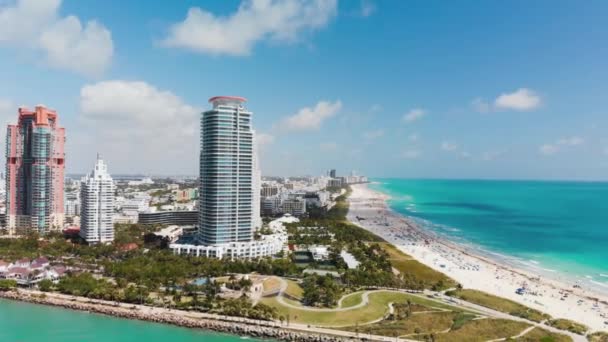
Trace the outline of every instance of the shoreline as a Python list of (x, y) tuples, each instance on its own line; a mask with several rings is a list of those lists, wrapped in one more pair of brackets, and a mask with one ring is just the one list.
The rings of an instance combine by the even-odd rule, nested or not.
[[(164, 324), (193, 329), (199, 329), (211, 332), (224, 333), (239, 336), (246, 336), (254, 338), (284, 341), (328, 342), (356, 341), (360, 339), (351, 333), (321, 328), (302, 326), (298, 324), (281, 325), (277, 322), (256, 320), (245, 318), (161, 308), (135, 304), (119, 303), (81, 297), (70, 296), (56, 293), (46, 293), (35, 291), (18, 289), (20, 290), (0, 292), (0, 299), (11, 300), (33, 304), (57, 307), (65, 309), (104, 315), (116, 318), (136, 320)], [(384, 338), (374, 337), (370, 340), (384, 340)]]
[[(350, 207), (347, 217), (349, 221), (381, 237), (418, 261), (434, 269), (447, 275), (467, 288), (478, 290), (509, 299), (549, 314), (555, 318), (565, 318), (585, 324), (593, 331), (608, 329), (608, 296), (586, 288), (575, 288), (565, 282), (551, 279), (544, 274), (521, 268), (477, 250), (451, 241), (447, 237), (423, 228), (413, 219), (392, 210), (387, 202), (391, 196), (369, 188), (365, 183), (351, 186), (353, 191), (349, 199)], [(525, 284), (532, 294), (518, 295), (514, 291)]]

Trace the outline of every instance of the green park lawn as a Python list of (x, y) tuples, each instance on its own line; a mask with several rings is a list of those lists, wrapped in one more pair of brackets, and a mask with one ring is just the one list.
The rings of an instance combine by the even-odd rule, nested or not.
[(285, 293), (289, 296), (295, 299), (301, 299), (303, 295), (303, 290), (298, 283), (292, 280), (286, 280), (286, 281), (288, 285), (286, 290)]
[(409, 274), (418, 280), (424, 283), (426, 288), (430, 288), (435, 285), (441, 283), (442, 285), (437, 289), (448, 289), (456, 286), (456, 282), (444, 274), (433, 269), (421, 263), (410, 256), (404, 253), (391, 244), (389, 243), (380, 243), (381, 247), (389, 254), (391, 265), (402, 274)]
[(508, 338), (519, 334), (531, 325), (529, 325), (523, 322), (501, 319), (480, 319), (478, 320), (473, 320), (468, 322), (458, 329), (453, 329), (446, 333), (439, 334), (435, 334), (435, 341), (440, 342), (480, 342), (503, 338)]
[(289, 317), (290, 322), (330, 327), (331, 326), (347, 326), (357, 324), (364, 324), (384, 317), (388, 311), (388, 304), (391, 302), (402, 302), (407, 300), (408, 296), (407, 294), (392, 292), (377, 292), (369, 294), (370, 303), (363, 307), (351, 310), (337, 311), (312, 311), (287, 307), (279, 303), (276, 297), (262, 299), (261, 302), (272, 307), (276, 307), (280, 316)]
[(536, 327), (528, 333), (517, 340), (520, 342), (534, 342), (538, 341), (545, 342), (572, 342), (571, 337), (561, 334), (553, 333), (541, 328)]
[[(288, 307), (279, 303), (276, 297), (262, 299), (261, 303), (277, 308), (278, 314), (286, 318), (289, 317), (289, 322), (329, 327), (339, 327), (361, 325), (377, 320), (382, 319), (388, 312), (388, 303), (404, 303), (409, 299), (412, 303), (424, 306), (429, 307), (429, 310), (444, 309), (456, 312), (463, 311), (462, 309), (431, 300), (423, 297), (405, 293), (386, 291), (378, 291), (369, 293), (369, 303), (363, 307), (340, 311), (324, 310), (313, 311)], [(347, 296), (349, 307), (356, 300), (348, 297), (356, 297), (357, 293)], [(293, 304), (290, 300), (284, 299), (284, 300)]]
[(363, 292), (356, 292), (346, 295), (342, 300), (341, 307), (343, 308), (347, 308), (355, 306), (361, 303), (363, 299), (362, 300), (362, 296)]

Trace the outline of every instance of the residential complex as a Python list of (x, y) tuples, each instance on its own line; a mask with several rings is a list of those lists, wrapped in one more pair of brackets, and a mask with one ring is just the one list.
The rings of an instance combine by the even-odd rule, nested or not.
[(270, 235), (260, 240), (253, 240), (255, 230), (261, 227), (260, 208), (260, 196), (261, 180), (257, 157), (255, 134), (252, 125), (252, 114), (243, 105), (246, 100), (240, 97), (226, 96), (218, 96), (210, 99), (212, 109), (203, 113), (201, 117), (200, 188), (198, 230), (194, 240), (187, 243), (177, 243), (170, 246), (176, 253), (222, 258), (227, 257), (234, 258), (239, 257), (250, 258), (275, 254), (283, 248), (283, 241)]
[(64, 275), (68, 269), (65, 265), (60, 264), (52, 265), (46, 257), (39, 257), (33, 260), (27, 259), (20, 259), (10, 263), (0, 259), (0, 279), (14, 280), (19, 285), (28, 287), (36, 284), (43, 280), (47, 279), (56, 282)]
[(271, 179), (266, 179), (263, 183), (261, 189), (261, 208), (263, 216), (271, 216), (275, 217), (284, 214), (289, 214), (297, 217), (308, 216), (310, 210), (325, 211), (330, 210), (334, 203), (333, 199), (339, 195), (339, 193), (332, 194), (325, 189), (331, 185), (332, 179), (324, 176), (319, 177), (308, 177), (288, 179), (277, 178)]
[(57, 112), (40, 105), (32, 111), (26, 108), (18, 108), (18, 121), (16, 125), (9, 124), (7, 128), (6, 145), (6, 198), (7, 226), (9, 234), (22, 233), (29, 231), (33, 231), (44, 234), (52, 230), (57, 230), (63, 228), (64, 218), (64, 178), (65, 156), (64, 150), (65, 138), (65, 129), (59, 126)]
[(256, 192), (254, 188), (258, 182), (253, 178), (257, 173), (254, 167), (254, 133), (251, 120), (252, 114), (243, 107), (245, 98), (220, 96), (211, 98), (209, 102), (213, 104), (213, 109), (204, 112), (201, 118), (200, 184), (199, 219), (199, 242), (206, 244), (217, 244), (233, 242), (246, 242), (252, 240), (255, 221), (253, 215)]
[(113, 180), (108, 172), (106, 164), (98, 157), (94, 169), (81, 181), (81, 222), (80, 235), (88, 244), (106, 243), (114, 241), (114, 229), (113, 224), (115, 188)]
[(138, 223), (142, 224), (155, 225), (155, 224), (162, 225), (177, 225), (182, 226), (186, 225), (191, 226), (197, 225), (198, 221), (198, 211), (194, 210), (177, 210), (175, 211), (170, 211), (140, 212), (138, 215)]

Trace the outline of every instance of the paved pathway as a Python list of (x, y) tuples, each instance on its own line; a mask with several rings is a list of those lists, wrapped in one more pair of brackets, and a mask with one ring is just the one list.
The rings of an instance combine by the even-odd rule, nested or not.
[[(572, 338), (573, 342), (587, 342), (587, 339), (583, 336), (567, 331), (562, 330), (546, 325), (544, 321), (539, 323), (526, 319), (514, 316), (482, 306), (472, 303), (446, 296), (447, 295), (425, 290), (425, 293), (439, 295), (441, 299), (448, 304), (460, 306), (474, 310), (485, 314), (491, 317), (512, 320), (528, 323), (534, 327), (538, 327), (551, 332), (566, 335)], [(451, 304), (453, 300), (456, 304)]]
[(288, 285), (284, 279), (280, 278), (281, 283), (281, 287), (277, 299), (278, 302), (283, 305), (294, 309), (306, 311), (325, 312), (337, 312), (357, 309), (366, 306), (369, 302), (369, 291), (362, 293), (362, 302), (352, 307), (342, 308), (320, 308), (301, 306), (292, 304), (284, 300), (283, 294), (286, 290)]
[[(417, 296), (421, 298), (443, 304), (463, 307), (490, 317), (518, 321), (527, 323), (532, 326), (528, 328), (522, 334), (529, 332), (535, 327), (539, 327), (546, 330), (554, 333), (563, 334), (571, 337), (574, 342), (585, 342), (588, 340), (583, 336), (567, 331), (562, 330), (546, 325), (544, 321), (539, 323), (530, 320), (514, 316), (479, 305), (461, 300), (456, 300), (440, 292), (424, 291), (425, 295), (435, 295), (439, 298), (430, 298), (426, 296), (406, 292), (410, 295)], [(343, 311), (361, 308), (369, 303), (369, 294), (378, 291), (389, 291), (403, 293), (407, 291), (399, 290), (383, 290), (367, 291), (362, 294), (362, 302), (355, 306), (347, 308), (326, 309), (318, 308), (311, 308), (294, 305), (283, 300), (283, 293), (287, 288), (287, 283), (283, 279), (279, 278), (282, 282), (280, 291), (277, 300), (284, 306), (300, 310), (326, 312)], [(383, 317), (381, 318), (365, 324), (371, 324), (381, 321)], [(392, 309), (392, 303), (389, 303), (389, 310)]]

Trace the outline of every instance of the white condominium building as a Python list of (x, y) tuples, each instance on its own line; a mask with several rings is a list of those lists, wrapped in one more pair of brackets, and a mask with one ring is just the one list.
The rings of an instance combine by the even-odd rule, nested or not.
[(254, 141), (253, 148), (254, 148), (253, 153), (253, 220), (254, 230), (257, 230), (261, 228), (263, 224), (261, 214), (261, 171), (259, 166), (258, 153), (258, 148), (257, 141), (254, 133), (253, 143)]
[(254, 132), (252, 128), (252, 113), (246, 110), (242, 104), (247, 100), (239, 97), (219, 96), (209, 99), (214, 108), (203, 113), (201, 119), (200, 185), (198, 241), (205, 244), (218, 244), (234, 242), (247, 242), (252, 240), (254, 229), (257, 223), (255, 204), (260, 202), (256, 198), (259, 194), (256, 165)]
[(112, 242), (114, 238), (113, 216), (114, 210), (114, 196), (115, 188), (114, 183), (107, 170), (106, 164), (98, 157), (94, 170), (85, 177), (83, 179), (81, 183), (81, 225), (80, 236), (90, 244)]
[(200, 179), (198, 230), (195, 241), (190, 244), (171, 243), (170, 247), (175, 253), (220, 258), (253, 258), (272, 255), (282, 250), (285, 239), (270, 235), (261, 240), (254, 240), (254, 231), (261, 226), (260, 205), (261, 178), (258, 164), (255, 135), (252, 125), (252, 114), (242, 105), (246, 100), (240, 97), (226, 96), (217, 96), (209, 100), (213, 107), (201, 115)]

